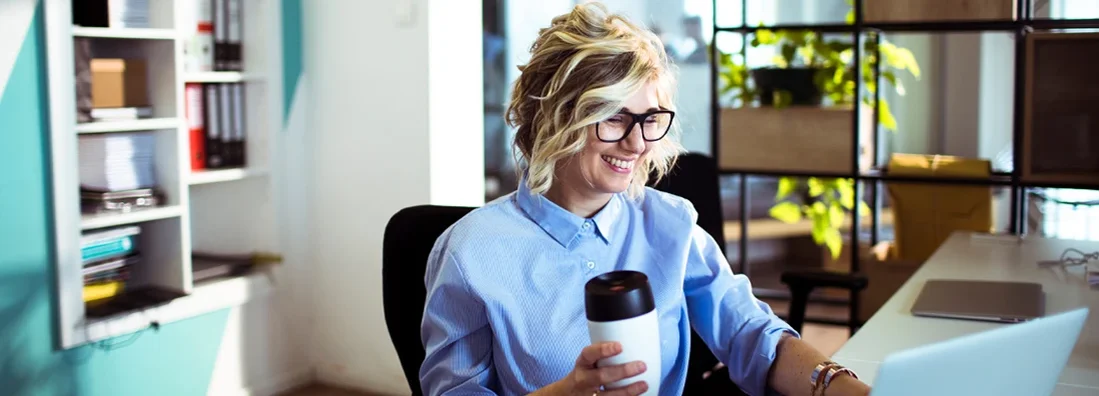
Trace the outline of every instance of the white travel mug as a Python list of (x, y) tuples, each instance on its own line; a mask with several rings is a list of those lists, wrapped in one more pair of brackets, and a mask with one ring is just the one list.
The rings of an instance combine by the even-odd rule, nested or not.
[(597, 366), (601, 367), (626, 363), (640, 360), (646, 364), (646, 371), (642, 374), (604, 385), (608, 389), (621, 388), (639, 381), (645, 381), (649, 390), (642, 395), (657, 395), (659, 391), (661, 370), (661, 351), (658, 316), (652, 291), (646, 275), (635, 271), (612, 271), (593, 278), (585, 286), (585, 303), (590, 337), (593, 344), (602, 342), (615, 341), (622, 345), (622, 353), (599, 361)]

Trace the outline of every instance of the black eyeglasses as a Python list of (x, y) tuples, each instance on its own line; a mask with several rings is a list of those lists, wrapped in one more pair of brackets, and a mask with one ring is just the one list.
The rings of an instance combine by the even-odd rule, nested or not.
[(631, 133), (635, 124), (640, 124), (643, 139), (650, 142), (657, 141), (663, 138), (669, 131), (675, 115), (674, 111), (668, 110), (654, 110), (641, 114), (635, 114), (624, 111), (618, 113), (603, 121), (596, 123), (596, 134), (600, 141), (611, 143), (621, 141)]

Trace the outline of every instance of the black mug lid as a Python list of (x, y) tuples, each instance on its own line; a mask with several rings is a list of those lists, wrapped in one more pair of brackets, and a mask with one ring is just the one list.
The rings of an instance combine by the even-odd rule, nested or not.
[(651, 288), (646, 275), (642, 272), (621, 270), (609, 272), (595, 277), (587, 282), (585, 286), (585, 302), (586, 314), (589, 321), (598, 322), (606, 322), (632, 318), (646, 314), (655, 309), (655, 303)]

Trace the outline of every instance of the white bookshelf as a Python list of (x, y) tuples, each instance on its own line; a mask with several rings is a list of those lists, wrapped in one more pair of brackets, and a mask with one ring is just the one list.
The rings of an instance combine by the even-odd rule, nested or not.
[[(59, 348), (65, 349), (145, 330), (153, 323), (164, 324), (244, 303), (273, 290), (273, 282), (265, 272), (199, 283), (193, 281), (191, 253), (197, 251), (232, 254), (263, 252), (280, 254), (273, 171), (269, 160), (278, 149), (274, 135), (281, 127), (281, 77), (281, 55), (279, 3), (275, 0), (242, 0), (242, 42), (244, 71), (236, 72), (186, 70), (183, 52), (189, 37), (187, 16), (200, 0), (151, 0), (150, 28), (98, 28), (73, 26), (71, 0), (44, 0), (49, 85), (51, 161), (57, 277), (56, 298)], [(80, 139), (112, 133), (146, 133), (154, 135), (156, 146), (154, 166), (162, 206), (114, 214), (84, 214), (80, 202)], [(182, 295), (166, 303), (96, 317), (90, 316), (84, 299), (80, 241), (82, 233), (131, 225), (142, 227), (137, 246), (142, 258), (131, 270), (127, 291), (152, 286)], [(77, 123), (73, 40), (77, 38), (91, 39), (93, 57), (144, 59), (147, 63), (149, 97), (153, 108), (153, 118), (123, 121)], [(183, 90), (188, 83), (243, 83), (246, 165), (240, 168), (191, 170), (188, 126)]]

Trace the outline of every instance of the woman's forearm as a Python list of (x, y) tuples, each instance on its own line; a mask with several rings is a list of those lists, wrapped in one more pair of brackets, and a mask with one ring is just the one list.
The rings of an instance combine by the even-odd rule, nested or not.
[[(786, 335), (779, 343), (774, 364), (770, 372), (768, 382), (771, 387), (780, 393), (791, 396), (810, 396), (812, 387), (810, 383), (811, 374), (817, 365), (829, 359), (807, 343), (798, 338)], [(827, 396), (864, 396), (869, 394), (870, 388), (860, 381), (846, 375), (839, 375), (833, 379), (828, 389)]]

